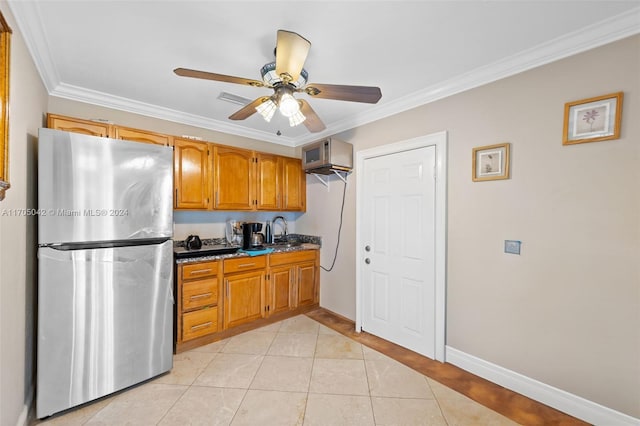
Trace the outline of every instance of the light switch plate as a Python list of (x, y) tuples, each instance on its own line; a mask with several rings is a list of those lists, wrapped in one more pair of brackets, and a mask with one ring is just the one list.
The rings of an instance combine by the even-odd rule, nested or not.
[(504, 251), (506, 253), (511, 254), (515, 254), (520, 255), (521, 241), (513, 240), (505, 240)]

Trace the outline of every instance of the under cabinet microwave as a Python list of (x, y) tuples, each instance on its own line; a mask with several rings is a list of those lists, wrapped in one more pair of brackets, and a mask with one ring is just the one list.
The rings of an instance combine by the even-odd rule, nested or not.
[(319, 141), (308, 144), (302, 147), (302, 164), (304, 169), (307, 173), (330, 174), (334, 171), (343, 171), (350, 172), (353, 167), (353, 146), (349, 143), (332, 137), (323, 139)]

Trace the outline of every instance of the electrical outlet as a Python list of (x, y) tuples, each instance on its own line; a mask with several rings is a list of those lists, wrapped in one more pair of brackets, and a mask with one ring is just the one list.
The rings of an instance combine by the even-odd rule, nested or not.
[(521, 241), (513, 240), (505, 240), (504, 251), (506, 253), (511, 254), (515, 254), (520, 255)]

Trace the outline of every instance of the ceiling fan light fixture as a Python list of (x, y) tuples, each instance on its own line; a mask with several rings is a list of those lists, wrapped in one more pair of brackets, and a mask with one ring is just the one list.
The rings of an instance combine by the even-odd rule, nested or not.
[(276, 104), (271, 98), (256, 107), (256, 111), (264, 118), (266, 122), (270, 122), (274, 115), (277, 108)]
[(296, 112), (296, 113), (289, 117), (289, 121), (290, 127), (294, 127), (302, 123), (306, 120), (306, 118), (302, 113), (301, 111)]
[(294, 115), (299, 112), (300, 108), (298, 101), (288, 92), (284, 92), (280, 98), (279, 109), (282, 115), (288, 118), (292, 117)]

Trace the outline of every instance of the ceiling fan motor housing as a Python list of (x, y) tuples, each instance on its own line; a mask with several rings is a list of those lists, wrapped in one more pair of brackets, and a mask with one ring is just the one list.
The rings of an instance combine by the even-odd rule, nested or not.
[[(266, 63), (261, 69), (260, 72), (262, 79), (267, 86), (276, 87), (284, 82), (281, 76), (276, 73), (276, 62)], [(286, 83), (294, 87), (294, 89), (298, 89), (302, 87), (307, 83), (308, 79), (308, 72), (304, 69), (302, 69), (299, 78), (295, 81), (289, 81)]]

